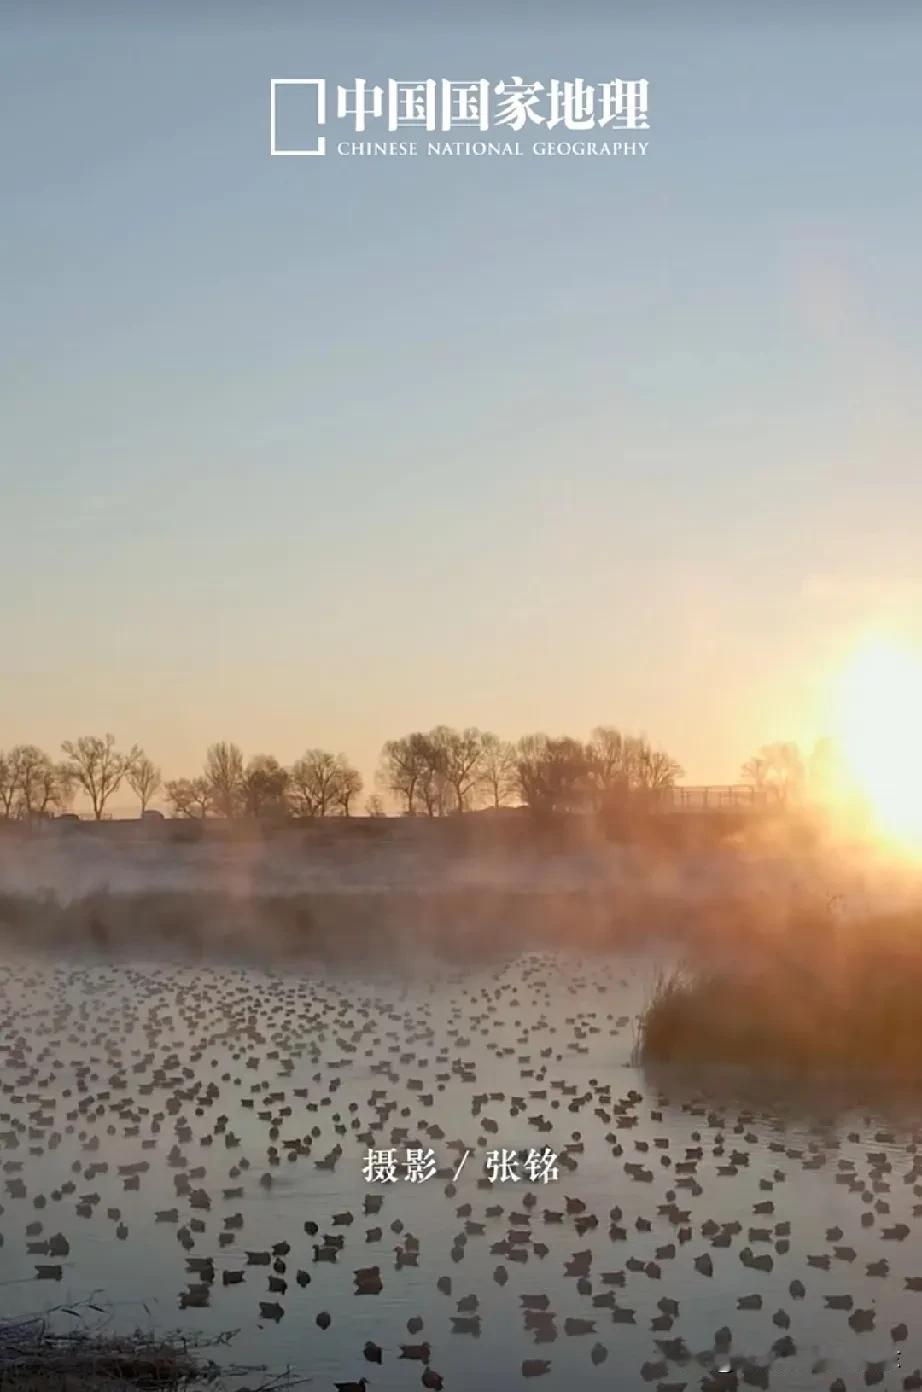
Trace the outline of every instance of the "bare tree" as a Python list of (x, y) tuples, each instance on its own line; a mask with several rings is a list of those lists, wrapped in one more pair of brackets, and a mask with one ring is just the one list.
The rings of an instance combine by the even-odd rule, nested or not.
[(443, 816), (447, 810), (452, 791), (444, 770), (432, 755), (423, 767), (418, 784), (418, 798), (427, 816), (431, 818)]
[(45, 816), (52, 808), (61, 810), (68, 804), (72, 789), (72, 778), (64, 766), (55, 764), (43, 750), (33, 745), (21, 745), (13, 748), (5, 758), (0, 775), (0, 799), (7, 817), (13, 816), (26, 820)]
[(236, 744), (222, 741), (211, 745), (206, 752), (204, 776), (211, 790), (211, 804), (216, 815), (230, 819), (240, 814), (244, 803), (244, 769), (242, 752)]
[(183, 778), (166, 782), (164, 790), (174, 817), (206, 818), (211, 807), (212, 791), (208, 780), (204, 775), (193, 779)]
[(37, 809), (40, 815), (44, 815), (51, 808), (57, 813), (65, 811), (70, 807), (74, 793), (74, 782), (72, 773), (64, 763), (55, 763), (49, 760), (38, 772), (36, 789), (37, 797)]
[(378, 778), (385, 789), (405, 804), (403, 810), (408, 815), (414, 815), (420, 781), (429, 766), (425, 736), (418, 733), (385, 743)]
[(610, 809), (626, 800), (635, 781), (635, 762), (633, 742), (614, 726), (600, 725), (593, 730), (587, 749), (590, 768), (590, 780), (594, 791), (597, 810)]
[(30, 821), (36, 812), (36, 805), (41, 799), (40, 785), (43, 781), (43, 774), (51, 767), (51, 762), (45, 753), (35, 745), (18, 745), (11, 750), (8, 757), (9, 762), (13, 795), (13, 815)]
[(187, 778), (166, 781), (164, 785), (164, 794), (173, 817), (180, 817), (190, 815), (191, 799), (191, 781)]
[(372, 794), (366, 799), (365, 808), (366, 813), (369, 817), (376, 818), (382, 818), (387, 816), (386, 809), (382, 798), (377, 794)]
[(515, 796), (518, 788), (515, 749), (512, 744), (489, 732), (485, 732), (481, 738), (481, 755), (477, 777), (477, 786), (483, 798), (490, 807), (499, 808), (507, 804), (507, 800)]
[(542, 787), (542, 772), (549, 738), (544, 733), (538, 732), (520, 738), (515, 746), (517, 792), (522, 803), (534, 810), (541, 804), (543, 798)]
[(416, 802), (428, 817), (442, 816), (448, 809), (453, 797), (453, 791), (448, 779), (449, 757), (446, 742), (451, 733), (447, 727), (438, 727), (430, 732), (414, 732), (402, 741), (415, 765), (415, 794)]
[(385, 747), (385, 786), (407, 799), (407, 811), (415, 811), (418, 804), (429, 817), (443, 816), (450, 811), (462, 813), (477, 782), (481, 759), (481, 732), (472, 726), (460, 732), (443, 724), (427, 732), (416, 732)]
[(66, 766), (67, 774), (85, 793), (90, 801), (95, 820), (101, 820), (107, 800), (115, 793), (141, 753), (136, 745), (127, 754), (116, 751), (114, 736), (108, 733), (105, 737), (84, 736), (74, 741), (66, 741), (61, 746), (68, 760)]
[(132, 790), (139, 799), (141, 816), (145, 812), (151, 799), (161, 787), (161, 772), (145, 754), (141, 754), (135, 762), (133, 767), (126, 775), (126, 780)]
[(292, 767), (290, 777), (290, 789), (295, 809), (303, 816), (325, 817), (336, 806), (341, 783), (342, 771), (340, 759), (328, 752), (318, 749), (309, 749)]
[(0, 751), (0, 814), (6, 821), (13, 817), (13, 806), (16, 794), (16, 782), (13, 764), (9, 755)]
[(579, 741), (566, 736), (550, 738), (541, 733), (522, 738), (517, 745), (517, 772), (522, 800), (534, 811), (539, 813), (576, 811), (583, 807), (590, 794), (590, 760), (585, 748)]
[(312, 818), (317, 814), (314, 783), (309, 765), (303, 758), (295, 761), (289, 772), (288, 796), (291, 809), (294, 816), (302, 818)]
[(190, 805), (193, 814), (204, 820), (213, 806), (213, 789), (205, 776), (201, 775), (190, 781)]
[(257, 817), (286, 812), (285, 796), (290, 776), (273, 755), (256, 755), (248, 762), (243, 779), (243, 795), (245, 812), (248, 816)]
[(744, 779), (760, 792), (769, 794), (782, 804), (798, 798), (804, 789), (806, 771), (803, 757), (796, 743), (774, 743), (763, 747), (743, 766), (742, 773)]
[(359, 771), (349, 764), (344, 755), (339, 755), (338, 759), (340, 767), (340, 779), (336, 794), (336, 804), (342, 816), (348, 817), (351, 815), (351, 802), (363, 791), (364, 783)]
[(653, 749), (645, 737), (637, 737), (634, 743), (635, 756), (633, 772), (637, 788), (651, 792), (655, 792), (674, 785), (677, 779), (683, 776), (684, 771), (677, 761), (662, 750)]
[(436, 726), (427, 736), (431, 750), (430, 762), (434, 779), (440, 778), (451, 791), (455, 812), (463, 813), (469, 797), (476, 785), (482, 765), (483, 751), (483, 734), (477, 727), (468, 727), (461, 732), (446, 726)]

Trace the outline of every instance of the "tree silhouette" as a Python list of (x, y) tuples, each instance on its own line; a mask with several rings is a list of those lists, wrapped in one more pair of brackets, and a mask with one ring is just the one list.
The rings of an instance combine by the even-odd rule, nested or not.
[(61, 747), (67, 758), (66, 773), (85, 793), (90, 801), (95, 820), (101, 820), (106, 803), (117, 790), (137, 759), (142, 757), (141, 750), (135, 745), (126, 754), (116, 751), (114, 736), (106, 733), (105, 737), (83, 736), (74, 741), (65, 741)]

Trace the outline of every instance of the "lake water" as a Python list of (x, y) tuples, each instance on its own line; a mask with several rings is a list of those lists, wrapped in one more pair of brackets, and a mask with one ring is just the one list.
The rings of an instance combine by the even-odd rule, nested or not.
[[(698, 1386), (717, 1369), (736, 1368), (739, 1379), (790, 1390), (874, 1382), (895, 1389), (922, 1360), (922, 1294), (906, 1288), (906, 1277), (922, 1277), (921, 1167), (916, 1172), (920, 1104), (912, 1097), (851, 1099), (764, 1085), (759, 1093), (723, 1078), (650, 1077), (631, 1063), (636, 1018), (657, 970), (650, 958), (541, 956), (485, 967), (377, 976), (170, 966), (159, 963), (59, 965), (19, 957), (0, 968), (0, 1114), (2, 1315), (14, 1318), (97, 1296), (113, 1327), (237, 1333), (220, 1358), (309, 1376), (318, 1387), (366, 1376), (373, 1392), (419, 1387), (426, 1363), (399, 1358), (401, 1345), (430, 1344), (429, 1364), (450, 1388), (502, 1390), (521, 1381), (523, 1360), (547, 1360), (541, 1388)], [(397, 1151), (398, 1173), (407, 1147), (429, 1148), (450, 1171), (470, 1151), (452, 1196), (442, 1176), (420, 1183), (367, 1184), (361, 1171), (370, 1143)], [(482, 1184), (488, 1150), (548, 1148), (569, 1158), (556, 1181)], [(203, 1277), (188, 1269), (189, 1258), (214, 1258), (206, 1305), (180, 1309), (180, 1295)], [(356, 1294), (354, 1270), (379, 1266), (380, 1294)], [(336, 1261), (314, 1260), (325, 1233), (344, 1238)], [(64, 1257), (28, 1250), (60, 1233), (70, 1246)], [(266, 1267), (247, 1260), (283, 1242), (291, 1249)], [(547, 1296), (545, 1314), (529, 1316), (521, 1297)], [(37, 1265), (59, 1265), (60, 1281), (36, 1280)], [(382, 1347), (380, 1367), (362, 1357), (367, 1339)], [(382, 1195), (381, 1213), (365, 1216), (367, 1195)], [(739, 1298), (761, 1296), (761, 1309), (738, 1309)], [(827, 1297), (851, 1297), (852, 1308), (827, 1308)], [(276, 1302), (282, 1314), (269, 1319), (260, 1302)], [(224, 1272), (243, 1272), (242, 1284), (224, 1284)], [(317, 1167), (338, 1146), (332, 1169)]]

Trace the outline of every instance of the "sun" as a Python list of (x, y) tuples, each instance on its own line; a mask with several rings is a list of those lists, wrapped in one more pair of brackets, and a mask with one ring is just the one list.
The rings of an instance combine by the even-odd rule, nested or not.
[(855, 652), (841, 675), (838, 694), (838, 740), (849, 779), (865, 798), (879, 830), (890, 838), (922, 849), (922, 654), (916, 649), (892, 640), (878, 638), (864, 642)]

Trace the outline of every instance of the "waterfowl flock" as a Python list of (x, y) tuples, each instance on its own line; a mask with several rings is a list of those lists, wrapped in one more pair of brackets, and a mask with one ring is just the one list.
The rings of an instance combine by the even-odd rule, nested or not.
[[(648, 1079), (631, 1062), (634, 1017), (642, 1002), (646, 963), (537, 954), (495, 966), (434, 970), (425, 978), (361, 979), (322, 971), (272, 974), (229, 968), (43, 963), (19, 957), (0, 966), (0, 1261), (5, 1318), (103, 1293), (117, 1322), (136, 1328), (139, 1306), (169, 1328), (239, 1331), (237, 1347), (267, 1367), (290, 1366), (322, 1387), (503, 1389), (524, 1378), (543, 1385), (729, 1392), (738, 1388), (922, 1388), (922, 1132), (906, 1105), (895, 1122), (872, 1109), (793, 1111), (778, 1103), (729, 1101), (713, 1088)], [(371, 1151), (393, 1155), (394, 1176), (367, 1183), (362, 1170)], [(526, 1158), (543, 1151), (555, 1156), (547, 1182), (526, 1173)], [(407, 1153), (432, 1158), (425, 1178), (407, 1179)]]

